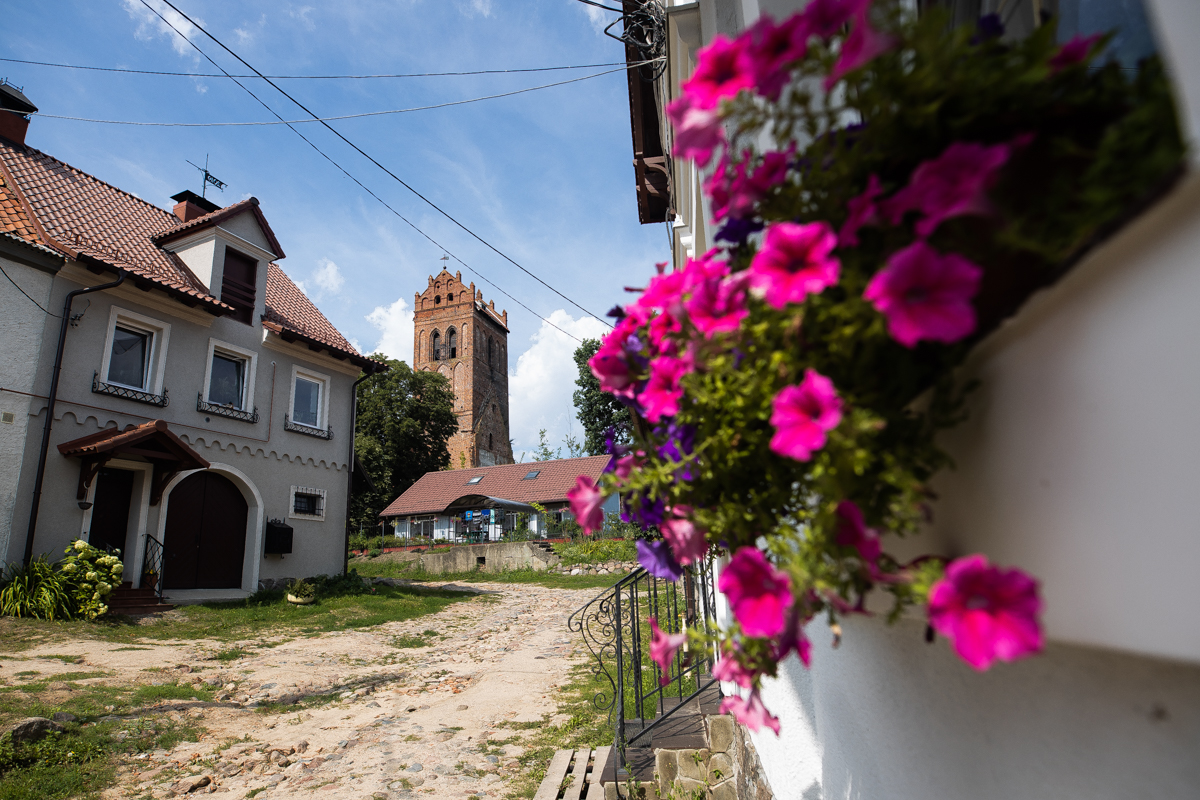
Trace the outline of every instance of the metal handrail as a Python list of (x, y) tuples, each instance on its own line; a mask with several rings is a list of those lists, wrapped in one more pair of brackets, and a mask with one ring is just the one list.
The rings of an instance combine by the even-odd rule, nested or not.
[(154, 590), (160, 601), (162, 600), (164, 579), (163, 572), (163, 545), (152, 534), (145, 534), (145, 543), (142, 575), (152, 572), (157, 575), (157, 581)]
[(581, 634), (596, 662), (592, 673), (606, 679), (609, 685), (592, 699), (595, 708), (608, 712), (614, 726), (614, 745), (619, 770), (626, 766), (626, 750), (646, 738), (657, 727), (717, 681), (709, 677), (716, 653), (707, 650), (688, 653), (677, 651), (669, 672), (667, 686), (659, 685), (657, 666), (648, 660), (649, 618), (655, 618), (664, 633), (679, 633), (684, 627), (698, 625), (710, 629), (715, 626), (715, 595), (711, 579), (708, 561), (687, 567), (679, 583), (658, 579), (641, 567), (615, 582), (613, 586), (570, 615), (568, 628)]

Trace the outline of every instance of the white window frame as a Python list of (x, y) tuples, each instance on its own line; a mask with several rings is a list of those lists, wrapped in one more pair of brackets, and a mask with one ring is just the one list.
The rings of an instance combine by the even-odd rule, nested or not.
[[(327, 508), (327, 494), (325, 489), (291, 485), (288, 504), (288, 518), (315, 521), (324, 521)], [(297, 494), (316, 495), (321, 498), (320, 505), (321, 513), (316, 515), (303, 514), (295, 512), (295, 499)]]
[(211, 388), (212, 366), (214, 354), (238, 359), (245, 362), (243, 385), (243, 394), (241, 410), (249, 412), (254, 409), (256, 365), (257, 352), (212, 338), (210, 338), (207, 351), (205, 372), (202, 392), (205, 402), (215, 405), (210, 397)]
[(319, 383), (321, 387), (318, 411), (318, 424), (315, 428), (323, 431), (328, 430), (329, 390), (331, 379), (328, 375), (322, 374), (294, 364), (292, 370), (290, 398), (287, 412), (292, 423), (312, 427), (304, 423), (297, 422), (294, 417), (296, 389), (296, 381), (298, 377), (311, 381)]
[[(132, 389), (154, 395), (161, 395), (163, 383), (171, 328), (170, 324), (114, 305), (110, 309), (110, 316), (107, 327), (106, 338), (100, 366), (100, 380), (105, 383)], [(150, 351), (147, 357), (147, 365), (146, 386), (130, 386), (112, 382), (108, 380), (115, 330), (118, 325), (150, 334)]]

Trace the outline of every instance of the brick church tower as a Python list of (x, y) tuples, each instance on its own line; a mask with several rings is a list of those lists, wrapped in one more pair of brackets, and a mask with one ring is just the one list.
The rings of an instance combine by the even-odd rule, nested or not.
[(507, 311), (497, 312), (493, 301), (485, 304), (482, 292), (476, 292), (474, 283), (463, 285), (460, 272), (452, 274), (443, 268), (438, 275), (429, 277), (428, 289), (414, 297), (414, 369), (439, 371), (450, 380), (455, 396), (455, 411), (459, 420), (459, 431), (448, 442), (451, 460), (450, 469), (512, 463), (513, 457), (509, 435), (509, 404), (507, 362)]

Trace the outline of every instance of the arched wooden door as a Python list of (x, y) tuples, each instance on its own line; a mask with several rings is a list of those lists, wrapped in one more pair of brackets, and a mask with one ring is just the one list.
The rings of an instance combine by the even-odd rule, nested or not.
[(240, 491), (230, 480), (217, 473), (205, 471), (188, 476), (175, 487), (169, 495), (164, 540), (163, 589), (241, 588), (248, 507)]

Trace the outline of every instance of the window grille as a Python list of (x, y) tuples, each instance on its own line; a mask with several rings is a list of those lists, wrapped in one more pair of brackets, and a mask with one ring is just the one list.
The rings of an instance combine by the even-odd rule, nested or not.
[(155, 395), (151, 393), (99, 381), (98, 372), (94, 372), (92, 388), (93, 393), (105, 394), (165, 408), (170, 404), (167, 395), (167, 391), (164, 387), (162, 395)]
[(293, 513), (308, 516), (321, 516), (324, 512), (324, 496), (320, 494), (313, 494), (297, 492), (294, 496), (293, 507)]

